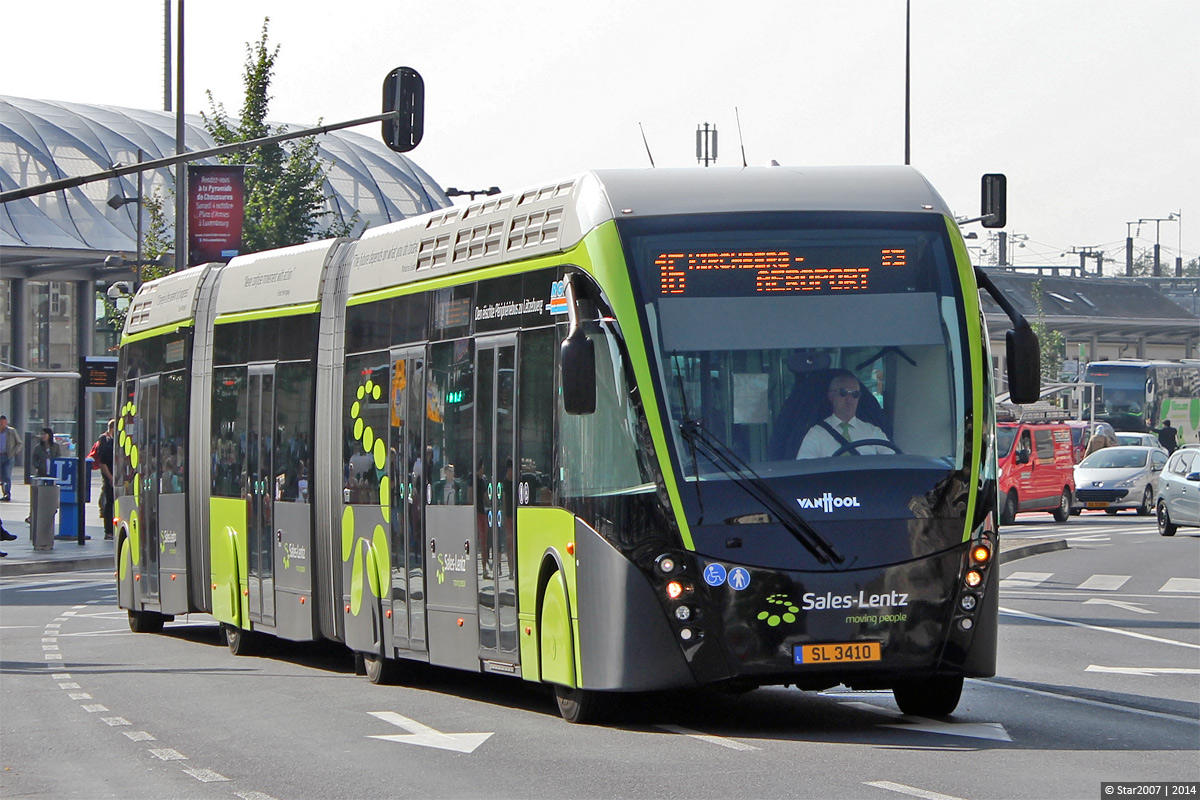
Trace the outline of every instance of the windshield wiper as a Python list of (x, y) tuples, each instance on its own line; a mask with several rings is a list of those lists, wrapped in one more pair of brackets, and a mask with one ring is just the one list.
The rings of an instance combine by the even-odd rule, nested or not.
[(699, 450), (741, 488), (771, 511), (783, 526), (823, 564), (833, 563), (842, 564), (845, 559), (830, 543), (795, 511), (743, 460), (725, 444), (704, 429), (699, 421), (688, 419), (681, 424), (681, 431), (692, 447)]

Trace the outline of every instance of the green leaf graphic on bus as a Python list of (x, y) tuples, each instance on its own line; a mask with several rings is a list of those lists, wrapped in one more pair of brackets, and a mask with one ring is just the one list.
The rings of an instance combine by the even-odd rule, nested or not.
[(772, 594), (765, 599), (767, 603), (775, 606), (775, 608), (762, 611), (756, 616), (759, 621), (765, 621), (769, 627), (776, 627), (784, 622), (793, 623), (797, 620), (796, 614), (801, 610), (793, 604), (786, 594)]
[[(350, 586), (351, 612), (356, 617), (362, 609), (364, 585), (376, 599), (382, 599), (390, 582), (390, 558), (386, 525), (390, 515), (390, 482), (385, 471), (387, 450), (384, 435), (378, 435), (361, 415), (363, 402), (378, 401), (384, 392), (381, 385), (370, 379), (357, 388), (355, 401), (350, 408), (350, 419), (354, 438), (362, 453), (371, 457), (381, 504), (381, 521), (375, 524), (370, 538), (355, 535), (355, 506), (348, 505), (344, 508), (342, 520), (341, 553), (343, 564), (352, 561)], [(358, 506), (359, 512), (366, 512), (369, 507)]]

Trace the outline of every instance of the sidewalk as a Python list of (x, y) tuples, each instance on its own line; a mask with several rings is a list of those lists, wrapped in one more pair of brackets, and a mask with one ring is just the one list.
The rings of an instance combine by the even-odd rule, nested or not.
[[(45, 551), (34, 551), (30, 533), (30, 525), (24, 521), (30, 512), (30, 486), (20, 482), (19, 474), (13, 474), (12, 501), (0, 503), (0, 517), (6, 530), (17, 536), (17, 540), (0, 542), (0, 551), (7, 553), (7, 557), (0, 558), (0, 576), (7, 576), (105, 568), (114, 568), (114, 542), (104, 540), (104, 530), (98, 509), (99, 475), (94, 476), (92, 486), (92, 500), (84, 508), (85, 534), (90, 537), (81, 547), (73, 530), (69, 538), (55, 538), (52, 549)], [(58, 535), (61, 516), (55, 515), (55, 530)]]

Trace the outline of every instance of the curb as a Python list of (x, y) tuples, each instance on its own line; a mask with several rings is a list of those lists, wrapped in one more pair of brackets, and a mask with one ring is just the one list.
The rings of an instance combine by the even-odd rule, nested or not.
[(1000, 564), (1039, 554), (1068, 549), (1068, 544), (1066, 540), (1055, 540), (1024, 546), (1001, 552), (999, 560)]
[(17, 561), (9, 562), (7, 559), (0, 561), (0, 576), (8, 576), (38, 574), (46, 574), (70, 571), (99, 569), (104, 568), (113, 568), (113, 557), (107, 556), (51, 561)]

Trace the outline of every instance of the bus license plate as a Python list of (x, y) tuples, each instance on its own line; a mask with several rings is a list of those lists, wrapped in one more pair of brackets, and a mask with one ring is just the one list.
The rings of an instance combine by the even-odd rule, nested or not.
[(1103, 509), (1108, 507), (1109, 503), (1101, 501), (1092, 501), (1086, 503), (1086, 507), (1090, 509)]
[(804, 645), (795, 647), (794, 652), (794, 663), (807, 665), (829, 663), (860, 662), (881, 661), (881, 646), (879, 642), (856, 642), (853, 643)]

